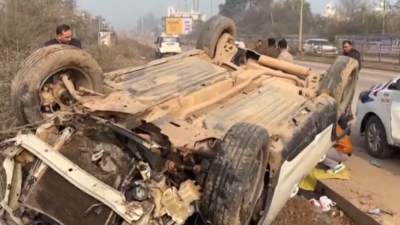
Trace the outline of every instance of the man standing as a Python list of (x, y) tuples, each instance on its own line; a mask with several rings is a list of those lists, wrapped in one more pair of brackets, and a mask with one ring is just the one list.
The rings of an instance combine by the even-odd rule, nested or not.
[(361, 68), (361, 59), (360, 54), (357, 50), (352, 47), (352, 42), (348, 40), (344, 41), (343, 41), (342, 45), (343, 49), (343, 55), (349, 57), (350, 57), (358, 61), (359, 67), (359, 71)]
[(257, 42), (255, 49), (256, 52), (260, 52), (262, 47), (263, 42), (262, 41), (260, 38)]
[(276, 40), (273, 38), (269, 38), (268, 41), (268, 46), (265, 51), (265, 55), (273, 58), (278, 58), (278, 57), (280, 53), (276, 46)]
[(278, 44), (280, 53), (278, 57), (279, 60), (288, 62), (293, 63), (293, 56), (288, 52), (287, 47), (287, 43), (285, 39), (283, 39), (278, 42)]
[(62, 44), (71, 45), (81, 49), (82, 47), (81, 41), (72, 37), (72, 30), (70, 26), (65, 24), (60, 24), (62, 25), (57, 26), (56, 31), (56, 38), (50, 39), (49, 41), (45, 42), (45, 46), (53, 45), (58, 44)]

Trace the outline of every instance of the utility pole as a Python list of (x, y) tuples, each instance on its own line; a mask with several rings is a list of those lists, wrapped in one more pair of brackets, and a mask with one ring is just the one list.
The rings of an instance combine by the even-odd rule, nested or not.
[(213, 15), (213, 0), (210, 0), (210, 17), (214, 16)]
[(142, 32), (142, 36), (144, 36), (144, 26), (143, 15), (141, 18), (141, 24), (142, 30), (141, 28)]
[(302, 48), (302, 36), (303, 20), (303, 10), (304, 0), (301, 0), (300, 13), (300, 17), (299, 32), (299, 38), (298, 49), (301, 54)]
[(385, 34), (385, 20), (386, 4), (386, 0), (382, 0), (383, 5), (382, 10), (382, 34)]

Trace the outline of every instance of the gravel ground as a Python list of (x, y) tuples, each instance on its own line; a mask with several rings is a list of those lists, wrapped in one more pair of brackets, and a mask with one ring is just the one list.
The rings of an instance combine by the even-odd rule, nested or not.
[(320, 209), (310, 204), (305, 198), (301, 197), (296, 197), (291, 199), (280, 213), (272, 225), (358, 225), (350, 220), (350, 219), (337, 209), (333, 209), (327, 213), (322, 212)]

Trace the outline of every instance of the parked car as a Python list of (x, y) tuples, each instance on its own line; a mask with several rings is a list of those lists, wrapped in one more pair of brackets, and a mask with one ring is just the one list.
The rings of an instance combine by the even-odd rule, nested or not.
[(358, 132), (365, 137), (365, 142), (368, 153), (372, 156), (378, 158), (386, 158), (391, 157), (394, 151), (393, 146), (400, 146), (400, 78), (398, 77), (385, 83), (375, 85), (368, 90), (361, 92), (358, 99), (356, 117), (357, 115), (356, 124)]
[(15, 115), (21, 123), (36, 129), (36, 133), (20, 133), (9, 142), (14, 143), (1, 153), (6, 157), (4, 165), (6, 177), (1, 177), (6, 183), (5, 194), (1, 202), (3, 224), (43, 224), (67, 225), (144, 224), (176, 225), (193, 224), (196, 219), (215, 225), (235, 224), (240, 225), (259, 224), (270, 225), (289, 199), (297, 194), (299, 182), (313, 169), (334, 143), (348, 132), (336, 134), (337, 116), (350, 108), (359, 64), (353, 59), (339, 55), (327, 72), (318, 72), (306, 67), (268, 57), (248, 49), (242, 49), (243, 55), (234, 60), (237, 50), (235, 45), (236, 29), (233, 20), (217, 15), (206, 22), (197, 42), (197, 49), (150, 62), (142, 66), (123, 69), (104, 74), (95, 59), (81, 49), (66, 45), (54, 45), (37, 50), (22, 64), (11, 85), (11, 102)]
[(303, 51), (307, 54), (318, 55), (338, 55), (338, 51), (337, 48), (326, 39), (307, 39), (303, 47)]

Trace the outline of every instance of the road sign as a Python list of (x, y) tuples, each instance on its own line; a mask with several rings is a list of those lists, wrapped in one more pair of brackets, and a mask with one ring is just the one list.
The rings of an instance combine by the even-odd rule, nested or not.
[(166, 17), (165, 20), (165, 33), (168, 34), (183, 34), (183, 19), (185, 18), (177, 17)]

